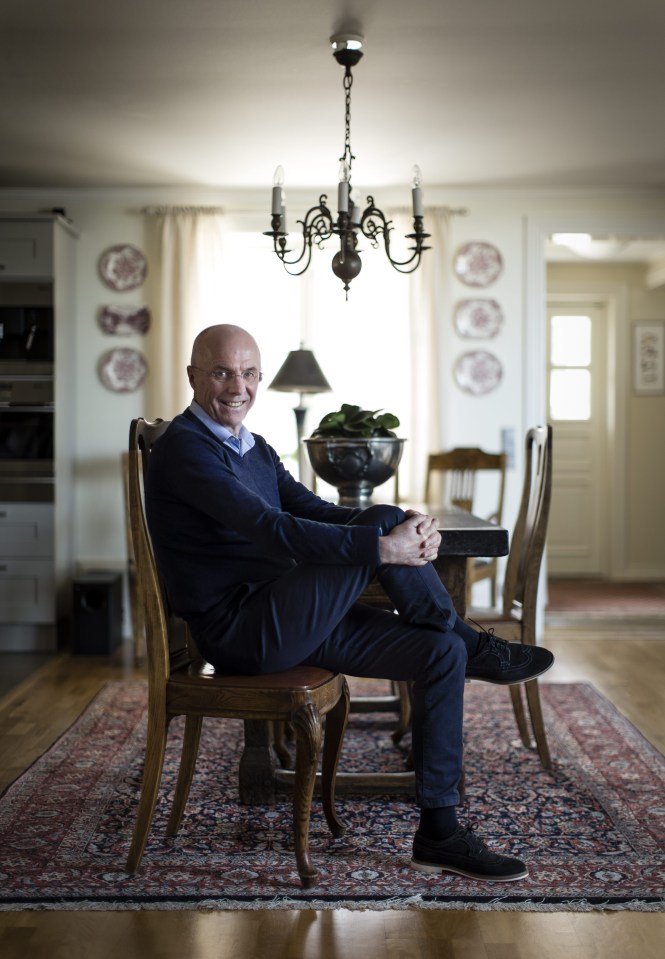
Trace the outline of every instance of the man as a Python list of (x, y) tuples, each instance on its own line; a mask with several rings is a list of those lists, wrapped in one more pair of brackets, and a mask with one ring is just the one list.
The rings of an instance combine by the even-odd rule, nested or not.
[[(255, 401), (262, 374), (259, 349), (251, 334), (234, 325), (217, 325), (204, 330), (195, 340), (187, 376), (194, 392), (192, 405), (174, 420), (154, 448), (146, 489), (146, 509), (157, 560), (174, 611), (186, 621), (205, 659), (222, 671), (244, 674), (275, 673), (303, 662), (356, 676), (413, 681), (412, 747), (420, 822), (414, 841), (412, 866), (426, 872), (448, 871), (484, 880), (514, 880), (529, 874), (520, 860), (492, 853), (476, 834), (457, 823), (458, 785), (462, 769), (463, 694), (465, 677), (505, 684), (525, 681), (547, 671), (554, 659), (546, 649), (510, 644), (486, 633), (478, 633), (457, 616), (449, 596), (431, 564), (438, 551), (440, 536), (435, 518), (393, 506), (374, 506), (363, 510), (327, 504), (292, 477), (263, 437), (250, 433), (243, 423)], [(394, 604), (397, 615), (357, 602), (375, 575)]]

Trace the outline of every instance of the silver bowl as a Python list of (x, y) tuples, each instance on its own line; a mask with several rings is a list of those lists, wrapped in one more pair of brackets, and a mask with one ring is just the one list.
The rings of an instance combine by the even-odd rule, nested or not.
[(369, 505), (374, 488), (384, 483), (394, 475), (402, 456), (405, 439), (389, 437), (346, 438), (338, 437), (311, 437), (304, 440), (312, 468), (319, 478), (337, 488), (339, 496), (339, 504), (349, 506), (363, 506)]

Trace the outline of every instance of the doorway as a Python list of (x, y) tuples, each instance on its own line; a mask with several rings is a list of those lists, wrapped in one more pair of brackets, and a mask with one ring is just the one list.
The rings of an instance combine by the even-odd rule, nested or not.
[(579, 576), (605, 578), (611, 575), (607, 505), (609, 501), (608, 426), (608, 304), (601, 297), (582, 296), (549, 296), (547, 310), (547, 385), (548, 419), (554, 427), (553, 486), (547, 550), (548, 571), (551, 577), (568, 577)]

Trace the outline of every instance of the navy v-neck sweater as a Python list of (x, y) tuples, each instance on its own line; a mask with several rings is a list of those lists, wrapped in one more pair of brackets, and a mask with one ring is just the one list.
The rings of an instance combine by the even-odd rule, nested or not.
[(188, 622), (195, 637), (230, 620), (238, 604), (246, 595), (301, 562), (361, 565), (378, 564), (378, 527), (346, 525), (361, 510), (328, 504), (293, 478), (264, 438), (254, 433), (255, 446), (242, 457), (225, 445), (188, 409), (174, 420), (152, 450), (146, 486), (146, 513), (156, 557), (174, 612)]

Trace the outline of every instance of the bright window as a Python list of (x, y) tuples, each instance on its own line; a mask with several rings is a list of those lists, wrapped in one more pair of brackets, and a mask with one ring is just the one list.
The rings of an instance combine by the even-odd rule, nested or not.
[(309, 435), (324, 414), (346, 402), (372, 409), (385, 409), (396, 414), (404, 425), (397, 433), (407, 437), (411, 408), (411, 356), (409, 322), (409, 280), (391, 268), (383, 252), (364, 245), (362, 271), (352, 284), (347, 302), (342, 283), (333, 275), (330, 264), (336, 248), (329, 243), (324, 251), (313, 251), (311, 266), (301, 278), (287, 275), (265, 237), (248, 232), (226, 234), (223, 268), (210, 290), (214, 307), (205, 311), (208, 321), (237, 323), (250, 331), (261, 348), (264, 379), (257, 401), (246, 422), (251, 431), (263, 434), (289, 464), (296, 463), (296, 428), (293, 408), (298, 404), (299, 396), (267, 390), (269, 385), (290, 350), (297, 349), (301, 342), (313, 350), (333, 392), (303, 397), (308, 410), (304, 435)]
[(591, 318), (585, 315), (553, 315), (551, 319), (550, 332), (550, 417), (554, 420), (589, 420), (591, 415)]

